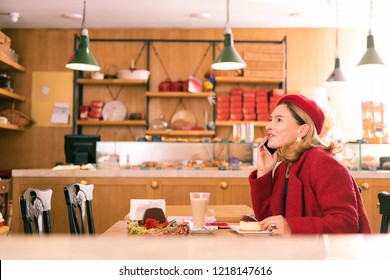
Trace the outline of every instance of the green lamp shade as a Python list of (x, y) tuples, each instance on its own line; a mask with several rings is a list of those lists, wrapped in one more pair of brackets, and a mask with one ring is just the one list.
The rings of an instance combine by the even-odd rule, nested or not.
[(362, 65), (375, 64), (383, 64), (384, 66), (384, 62), (383, 61), (375, 49), (375, 47), (374, 38), (372, 34), (369, 34), (367, 37), (367, 49), (363, 56), (358, 64), (358, 66)]
[(339, 57), (336, 57), (335, 62), (335, 67), (333, 71), (328, 78), (325, 83), (325, 84), (330, 85), (334, 85), (337, 83), (341, 83), (346, 82), (346, 79), (341, 69), (340, 65), (341, 65)]
[(73, 70), (88, 71), (98, 71), (101, 69), (98, 65), (89, 47), (89, 40), (88, 36), (84, 35), (81, 35), (81, 38), (79, 46), (75, 53), (75, 55), (70, 58), (70, 62), (66, 64), (66, 67)]
[(228, 32), (224, 34), (224, 47), (221, 53), (220, 54), (211, 66), (212, 69), (217, 70), (234, 70), (241, 69), (246, 67), (246, 64), (234, 47), (233, 44), (232, 34)]

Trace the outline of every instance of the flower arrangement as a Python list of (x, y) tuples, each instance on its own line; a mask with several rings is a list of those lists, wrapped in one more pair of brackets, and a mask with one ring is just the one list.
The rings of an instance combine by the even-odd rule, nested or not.
[(168, 223), (167, 221), (163, 224), (161, 224), (156, 220), (152, 218), (148, 218), (146, 221), (144, 226), (140, 226), (137, 221), (128, 221), (128, 234), (147, 235), (188, 235), (190, 232), (190, 227), (188, 223), (184, 221), (179, 222), (175, 220)]

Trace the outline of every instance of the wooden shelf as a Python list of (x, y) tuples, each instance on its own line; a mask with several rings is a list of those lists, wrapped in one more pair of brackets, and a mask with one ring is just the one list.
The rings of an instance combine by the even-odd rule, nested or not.
[(283, 79), (263, 78), (253, 77), (233, 76), (234, 77), (226, 76), (217, 76), (219, 77), (215, 77), (215, 82), (218, 83), (249, 83), (254, 84), (252, 83), (267, 84), (277, 84), (282, 83), (285, 81)]
[(0, 69), (9, 71), (12, 70), (17, 70), (22, 72), (26, 72), (26, 68), (19, 64), (6, 57), (0, 55), (0, 62), (3, 62), (1, 63), (0, 64)]
[(217, 126), (233, 126), (234, 124), (238, 124), (245, 123), (243, 124), (249, 123), (253, 123), (255, 127), (264, 127), (270, 122), (264, 121), (216, 121), (215, 124)]
[(133, 120), (113, 121), (108, 121), (100, 120), (96, 121), (92, 120), (77, 120), (76, 123), (77, 125), (90, 126), (146, 126), (146, 121), (144, 120)]
[(120, 79), (104, 79), (100, 80), (94, 79), (77, 79), (77, 84), (88, 85), (119, 85), (117, 86), (124, 85), (145, 85), (147, 84), (147, 80), (140, 80)]
[(25, 97), (21, 95), (11, 91), (7, 90), (3, 88), (0, 88), (0, 99), (7, 98), (16, 100), (21, 101), (25, 101)]
[(145, 134), (153, 135), (157, 135), (176, 136), (213, 136), (215, 135), (215, 131), (203, 130), (146, 130)]
[(0, 124), (0, 129), (8, 130), (19, 131), (23, 131), (24, 129), (14, 124)]
[(198, 93), (184, 92), (146, 92), (146, 96), (151, 97), (155, 97), (168, 98), (172, 97), (173, 98), (181, 97), (188, 98), (200, 98), (213, 97), (215, 96), (215, 92), (202, 92)]

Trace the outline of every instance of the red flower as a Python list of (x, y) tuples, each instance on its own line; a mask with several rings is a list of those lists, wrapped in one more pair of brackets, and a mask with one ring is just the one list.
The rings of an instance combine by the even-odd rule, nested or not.
[(152, 218), (147, 218), (144, 228), (145, 226), (145, 229), (159, 228), (158, 227), (159, 224), (158, 221)]

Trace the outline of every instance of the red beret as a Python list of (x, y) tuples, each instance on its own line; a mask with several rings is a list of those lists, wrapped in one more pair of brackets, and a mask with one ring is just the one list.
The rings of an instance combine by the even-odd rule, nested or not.
[(290, 94), (281, 97), (278, 101), (276, 105), (278, 106), (280, 104), (285, 102), (289, 102), (295, 104), (308, 114), (313, 121), (315, 125), (318, 135), (320, 135), (322, 131), (324, 124), (325, 120), (325, 116), (322, 110), (317, 104), (315, 101), (309, 99), (302, 95)]

